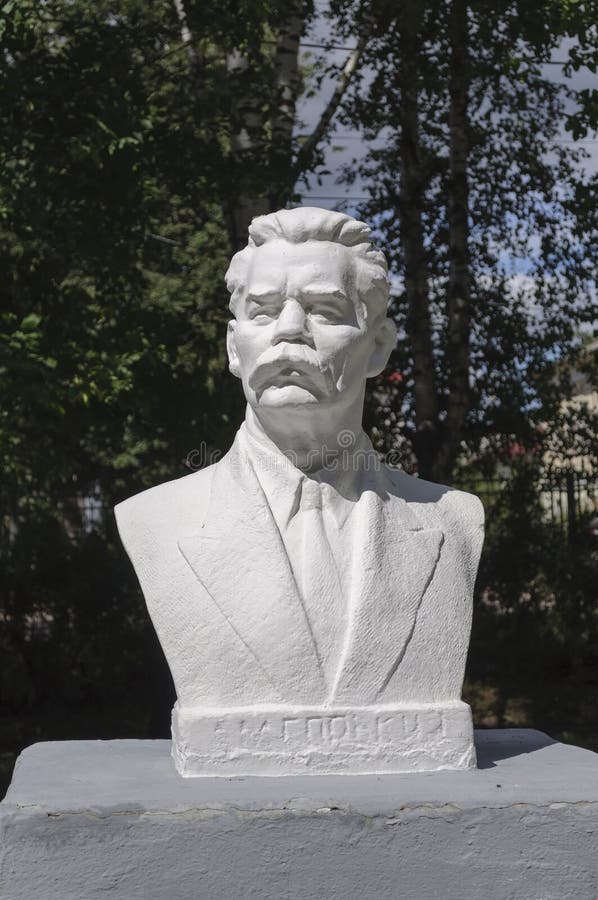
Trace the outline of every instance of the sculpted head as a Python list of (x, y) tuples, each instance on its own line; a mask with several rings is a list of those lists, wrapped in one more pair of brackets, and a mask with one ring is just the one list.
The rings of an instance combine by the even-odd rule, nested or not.
[(385, 256), (371, 244), (369, 226), (343, 213), (308, 207), (281, 211), (254, 219), (250, 227), (248, 245), (234, 256), (226, 276), (233, 319), (229, 324), (227, 342), (230, 371), (241, 379), (248, 403), (259, 413), (260, 408), (318, 408), (362, 402), (366, 379), (381, 373), (396, 342), (396, 328), (387, 315), (389, 286)]

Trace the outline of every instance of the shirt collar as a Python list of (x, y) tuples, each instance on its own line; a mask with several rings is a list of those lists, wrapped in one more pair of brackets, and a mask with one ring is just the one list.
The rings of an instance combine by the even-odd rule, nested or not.
[(331, 465), (308, 475), (296, 467), (265, 434), (256, 435), (243, 423), (239, 431), (242, 448), (246, 452), (277, 521), (286, 526), (299, 507), (303, 478), (309, 478), (320, 483), (324, 503), (332, 512), (339, 527), (343, 525), (366, 484), (379, 467), (379, 458), (365, 432), (361, 431), (353, 442), (347, 439), (347, 446)]

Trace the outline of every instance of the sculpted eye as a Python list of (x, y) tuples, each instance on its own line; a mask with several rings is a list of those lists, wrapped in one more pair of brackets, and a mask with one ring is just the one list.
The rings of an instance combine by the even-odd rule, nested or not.
[(250, 309), (248, 313), (249, 318), (253, 320), (265, 320), (275, 318), (279, 315), (279, 307), (271, 304), (254, 304)]
[(328, 303), (319, 303), (319, 302), (312, 305), (309, 311), (310, 315), (315, 318), (332, 322), (337, 322), (342, 319), (343, 313), (336, 305)]
[(324, 289), (320, 292), (315, 286), (310, 286), (305, 289), (304, 296), (304, 309), (313, 321), (330, 324), (337, 324), (346, 320), (348, 312), (348, 299), (342, 291), (333, 289)]

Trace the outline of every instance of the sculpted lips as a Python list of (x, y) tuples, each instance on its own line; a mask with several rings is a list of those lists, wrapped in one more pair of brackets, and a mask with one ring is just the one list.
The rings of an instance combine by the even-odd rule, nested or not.
[(305, 388), (316, 395), (324, 395), (328, 393), (329, 379), (318, 363), (317, 356), (311, 348), (289, 345), (280, 345), (269, 349), (260, 357), (254, 370), (248, 379), (250, 387), (255, 391), (258, 396), (268, 387), (280, 387), (293, 384)]

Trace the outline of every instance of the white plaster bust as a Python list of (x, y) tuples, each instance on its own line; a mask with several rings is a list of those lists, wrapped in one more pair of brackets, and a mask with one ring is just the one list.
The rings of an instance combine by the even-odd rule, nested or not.
[(227, 344), (231, 372), (240, 379), (247, 401), (247, 415), (228, 454), (216, 464), (134, 496), (116, 507), (118, 525), (173, 675), (178, 699), (173, 712), (173, 756), (181, 775), (288, 774), (303, 772), (398, 772), (475, 766), (470, 709), (460, 698), (471, 623), (472, 593), (483, 537), (483, 510), (477, 497), (409, 476), (380, 462), (361, 426), (366, 379), (382, 372), (397, 337), (387, 313), (388, 283), (385, 257), (371, 245), (368, 226), (343, 213), (301, 207), (253, 219), (248, 246), (233, 258), (227, 276), (231, 313)]

